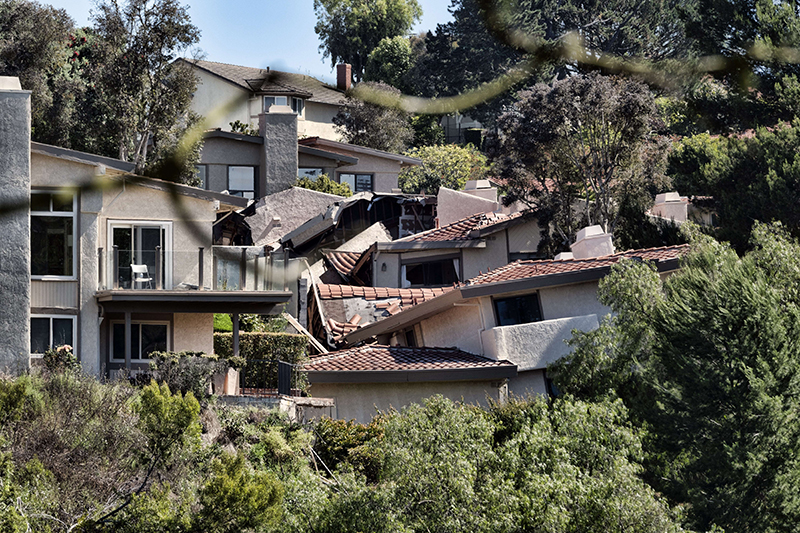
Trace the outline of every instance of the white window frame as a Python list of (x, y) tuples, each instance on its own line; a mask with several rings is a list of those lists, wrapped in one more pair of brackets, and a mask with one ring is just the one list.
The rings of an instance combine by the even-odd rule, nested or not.
[[(40, 318), (49, 318), (49, 341), (48, 346), (53, 348), (53, 325), (52, 318), (61, 319), (70, 319), (72, 322), (72, 333), (73, 339), (72, 350), (73, 354), (78, 354), (77, 345), (77, 324), (76, 315), (54, 314), (31, 314), (29, 319)], [(40, 353), (31, 352), (30, 356), (33, 358), (38, 359), (42, 358), (44, 354)]]
[[(52, 197), (51, 200), (51, 211), (29, 211), (29, 217), (40, 216), (72, 218), (72, 275), (68, 276), (58, 275), (31, 275), (31, 280), (50, 280), (73, 281), (77, 280), (78, 262), (78, 253), (79, 241), (76, 237), (77, 233), (77, 214), (78, 190), (69, 190), (73, 196), (73, 207), (71, 212), (62, 212), (52, 211)], [(63, 191), (56, 189), (37, 189), (31, 191), (31, 196), (38, 194), (44, 194), (53, 195)]]
[[(166, 325), (166, 351), (172, 351), (170, 322), (161, 320), (132, 320), (131, 325)], [(114, 358), (114, 325), (119, 324), (125, 324), (125, 320), (111, 320), (109, 330), (109, 361), (115, 363), (125, 363), (124, 353), (122, 358)], [(134, 359), (132, 353), (131, 363), (148, 363), (152, 360), (141, 358), (141, 326), (139, 329), (139, 340), (140, 358)]]
[(150, 227), (159, 226), (163, 228), (165, 233), (163, 254), (165, 258), (164, 271), (164, 277), (165, 281), (163, 289), (168, 290), (172, 288), (173, 272), (173, 259), (172, 255), (173, 247), (173, 221), (145, 220), (121, 220), (109, 219), (107, 222), (107, 248), (109, 252), (107, 263), (107, 278), (112, 284), (114, 279), (113, 266), (113, 232), (114, 228), (123, 228), (127, 227), (133, 230), (135, 226), (148, 226)]
[[(291, 97), (291, 106), (293, 111), (300, 117), (304, 117), (305, 103), (305, 99), (297, 97)], [(295, 107), (297, 102), (297, 107), (299, 107), (299, 112)]]

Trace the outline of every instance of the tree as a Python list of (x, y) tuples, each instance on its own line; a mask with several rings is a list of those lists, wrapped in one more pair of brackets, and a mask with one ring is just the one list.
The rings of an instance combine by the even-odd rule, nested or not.
[(637, 424), (648, 427), (648, 481), (675, 502), (688, 503), (692, 525), (703, 532), (715, 524), (731, 531), (792, 531), (800, 518), (796, 497), (800, 484), (800, 471), (796, 459), (796, 443), (800, 437), (800, 427), (795, 418), (800, 405), (800, 353), (796, 341), (800, 332), (800, 270), (797, 266), (800, 247), (781, 227), (758, 224), (752, 234), (752, 250), (741, 258), (729, 247), (691, 230), (694, 245), (679, 271), (662, 281), (651, 264), (623, 263), (600, 282), (599, 297), (616, 313), (595, 332), (580, 334), (573, 340), (574, 351), (570, 358), (551, 369), (559, 389), (589, 399), (621, 397)]
[(405, 193), (419, 193), (424, 190), (426, 194), (437, 194), (440, 186), (460, 191), (468, 180), (484, 179), (488, 170), (488, 164), (485, 156), (473, 146), (442, 145), (413, 148), (405, 152), (407, 156), (422, 159), (422, 165), (408, 168), (402, 171), (398, 178), (398, 184)]
[(403, 91), (407, 90), (404, 79), (414, 62), (412, 48), (408, 38), (401, 36), (387, 37), (380, 41), (368, 56), (364, 78), (367, 81), (382, 82)]
[[(608, 77), (593, 73), (588, 75), (574, 76), (549, 85), (539, 84), (519, 94), (519, 99), (511, 110), (499, 118), (499, 134), (493, 149), (496, 168), (500, 177), (506, 181), (508, 201), (519, 200), (538, 210), (552, 212), (558, 233), (567, 242), (580, 225), (598, 224), (613, 233), (618, 221), (618, 206), (622, 197), (642, 196), (654, 189), (664, 187), (663, 164), (666, 147), (654, 134), (658, 116), (652, 95), (646, 86), (633, 80)], [(573, 215), (573, 202), (580, 198), (585, 204), (578, 218)]]
[(422, 10), (416, 0), (314, 0), (314, 7), (317, 18), (315, 30), (321, 41), (319, 48), (323, 53), (324, 58), (330, 57), (332, 67), (341, 62), (352, 64), (352, 77), (358, 82), (362, 79), (369, 55), (383, 39), (405, 35), (422, 15)]
[(175, 59), (186, 54), (199, 40), (199, 30), (191, 23), (187, 9), (175, 0), (130, 0), (123, 5), (111, 0), (98, 4), (94, 17), (95, 29), (102, 43), (98, 61), (94, 64), (91, 74), (97, 85), (92, 97), (96, 99), (100, 123), (105, 133), (115, 144), (118, 158), (135, 163), (137, 173), (142, 173), (149, 160), (148, 151), (150, 141), (166, 135), (183, 117), (189, 106), (196, 84), (191, 65)]
[(298, 178), (295, 183), (294, 186), (329, 194), (332, 194), (344, 197), (352, 196), (352, 191), (347, 183), (338, 183), (332, 180), (325, 174), (320, 174), (315, 181), (306, 176)]
[[(344, 104), (333, 119), (337, 133), (341, 135), (346, 142), (370, 148), (396, 153), (402, 153), (411, 142), (414, 134), (409, 122), (408, 114), (398, 109), (365, 102), (348, 94)], [(398, 90), (381, 83), (366, 82), (362, 85), (395, 94), (400, 94)]]

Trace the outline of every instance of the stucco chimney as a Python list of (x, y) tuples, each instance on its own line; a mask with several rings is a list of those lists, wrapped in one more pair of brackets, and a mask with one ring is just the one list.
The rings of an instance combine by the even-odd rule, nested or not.
[(688, 218), (688, 199), (680, 196), (678, 192), (669, 192), (657, 195), (651, 213), (656, 216), (667, 219), (672, 219), (677, 222), (685, 222)]
[(289, 112), (282, 112), (282, 106), (271, 106), (269, 112), (259, 114), (259, 132), (264, 141), (260, 156), (258, 197), (267, 195), (282, 191), (291, 186), (297, 179), (298, 156), (297, 133), (297, 114)]
[(352, 68), (350, 64), (345, 63), (343, 64), (337, 64), (337, 88), (343, 91), (347, 91), (351, 88), (352, 72)]
[(575, 243), (570, 246), (574, 259), (584, 259), (609, 255), (614, 254), (614, 248), (611, 234), (604, 233), (602, 227), (598, 225), (594, 225), (582, 229), (578, 232)]
[[(3, 236), (3, 245), (0, 249), (0, 284), (3, 288), (3, 304), (0, 309), (0, 371), (25, 372), (30, 366), (30, 247), (31, 235), (29, 209), (8, 210), (0, 216), (0, 232)], [(0, 77), (0, 184), (2, 188), (2, 203), (11, 206), (19, 204), (27, 206), (30, 196), (31, 166), (31, 92), (22, 89), (18, 77)]]

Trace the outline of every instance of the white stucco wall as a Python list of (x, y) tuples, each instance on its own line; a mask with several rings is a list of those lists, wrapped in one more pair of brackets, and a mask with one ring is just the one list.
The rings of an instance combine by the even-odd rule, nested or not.
[(338, 112), (339, 107), (334, 105), (306, 101), (304, 111), (302, 116), (298, 117), (298, 137), (319, 137), (330, 140), (341, 141), (341, 137), (335, 130), (333, 122), (333, 118)]
[(495, 269), (508, 264), (508, 252), (506, 240), (506, 235), (504, 230), (485, 237), (486, 248), (467, 248), (463, 249), (463, 272), (465, 280), (478, 276), (481, 272), (486, 273), (489, 268)]
[(508, 386), (508, 390), (509, 394), (517, 397), (524, 398), (530, 395), (534, 394), (543, 396), (547, 395), (546, 376), (544, 370), (520, 371), (517, 376), (509, 379)]
[(540, 306), (545, 320), (594, 314), (601, 318), (611, 312), (610, 308), (601, 304), (597, 298), (597, 281), (589, 282), (539, 290)]
[(506, 230), (508, 238), (508, 248), (510, 253), (528, 252), (533, 253), (537, 252), (539, 243), (541, 239), (541, 229), (538, 224), (537, 220), (533, 219), (518, 225), (510, 227)]
[(199, 351), (208, 354), (213, 353), (213, 314), (199, 313), (175, 313), (173, 317), (173, 351)]
[(192, 100), (191, 107), (193, 111), (206, 118), (207, 122), (205, 126), (209, 129), (220, 128), (226, 131), (230, 131), (230, 123), (238, 120), (244, 123), (251, 122), (248, 110), (248, 95), (245, 90), (219, 77), (196, 68), (194, 71), (198, 78), (198, 84)]
[(477, 213), (490, 212), (494, 212), (499, 208), (499, 204), (495, 201), (491, 201), (481, 197), (463, 192), (450, 189), (446, 187), (440, 187), (437, 197), (437, 215), (440, 227), (444, 226)]
[(590, 332), (598, 327), (597, 315), (593, 315), (580, 316), (515, 325), (494, 327), (483, 332), (482, 337), (486, 357), (497, 360), (508, 360), (517, 365), (519, 371), (543, 369), (549, 364), (568, 354), (571, 350), (564, 341), (571, 338), (573, 329)]
[(342, 166), (336, 169), (337, 182), (339, 180), (339, 175), (343, 173), (351, 174), (368, 173), (373, 175), (373, 192), (389, 192), (398, 187), (398, 175), (402, 169), (401, 163), (397, 161), (358, 152), (352, 152), (345, 154), (354, 156), (358, 158), (358, 163), (354, 165), (350, 165)]
[(486, 405), (487, 396), (495, 400), (500, 400), (500, 386), (503, 382), (477, 381), (458, 382), (387, 383), (371, 384), (312, 384), (310, 391), (311, 395), (318, 398), (334, 398), (336, 405), (336, 418), (346, 420), (354, 419), (360, 423), (367, 423), (380, 411), (386, 411), (393, 408), (398, 410), (413, 403), (421, 403), (424, 398), (440, 394), (452, 400), (473, 404)]

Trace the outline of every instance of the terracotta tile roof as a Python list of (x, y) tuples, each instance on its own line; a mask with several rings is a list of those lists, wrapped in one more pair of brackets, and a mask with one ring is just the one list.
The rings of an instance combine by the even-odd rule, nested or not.
[(397, 371), (420, 370), (466, 369), (501, 367), (514, 367), (509, 361), (495, 361), (454, 348), (412, 347), (369, 345), (333, 352), (314, 358), (303, 367), (307, 371), (343, 372), (354, 371)]
[(343, 275), (348, 276), (352, 274), (355, 267), (362, 255), (360, 252), (338, 251), (333, 250), (324, 252), (325, 256), (336, 271)]
[(607, 267), (618, 262), (622, 258), (639, 258), (650, 261), (662, 261), (676, 259), (686, 254), (689, 249), (689, 245), (678, 245), (665, 247), (625, 251), (608, 256), (584, 259), (544, 260), (519, 260), (489, 272), (481, 274), (465, 282), (466, 285), (477, 285), (498, 282), (516, 280), (563, 273), (583, 271)]
[[(367, 300), (373, 300), (394, 298), (400, 300), (399, 305), (406, 306), (414, 305), (441, 295), (453, 290), (453, 286), (437, 288), (399, 288), (369, 287), (331, 284), (317, 284), (320, 298), (324, 300), (348, 298), (363, 298)], [(384, 308), (380, 303), (375, 305)], [(384, 307), (389, 309), (390, 303)]]
[(425, 242), (458, 241), (474, 239), (479, 237), (477, 231), (489, 229), (495, 225), (522, 217), (525, 213), (519, 212), (508, 215), (497, 213), (488, 212), (484, 213), (478, 213), (444, 226), (406, 237), (398, 240), (400, 242)]

